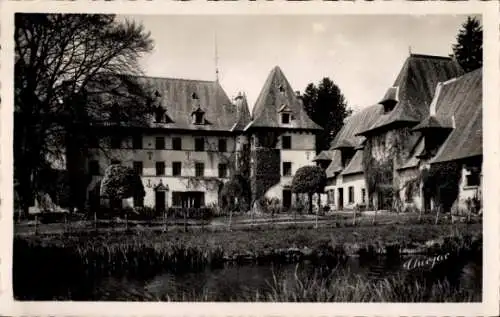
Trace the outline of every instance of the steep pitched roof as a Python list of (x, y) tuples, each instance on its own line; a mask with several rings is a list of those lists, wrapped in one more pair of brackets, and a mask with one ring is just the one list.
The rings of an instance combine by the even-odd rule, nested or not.
[(333, 151), (332, 161), (325, 171), (327, 176), (327, 178), (331, 178), (335, 176), (337, 173), (341, 172), (343, 168), (342, 165), (341, 153), (338, 149)]
[(251, 123), (251, 117), (250, 112), (248, 106), (247, 100), (245, 95), (240, 95), (236, 97), (235, 104), (238, 113), (237, 117), (237, 121), (234, 125), (231, 130), (234, 131), (243, 131), (246, 126), (247, 126), (250, 121)]
[(354, 174), (363, 173), (364, 172), (363, 167), (363, 150), (357, 150), (355, 154), (345, 169), (343, 170), (341, 174), (344, 175), (350, 175)]
[(280, 68), (277, 66), (272, 69), (257, 99), (252, 112), (253, 121), (246, 127), (282, 127), (278, 121), (278, 112), (284, 106), (288, 106), (292, 113), (292, 120), (289, 128), (294, 129), (298, 129), (321, 130), (322, 128), (310, 119), (305, 110), (301, 99), (297, 96)]
[(314, 161), (332, 161), (333, 155), (334, 155), (334, 151), (328, 150), (323, 150), (325, 151), (321, 151), (313, 160)]
[(450, 129), (453, 127), (451, 118), (442, 116), (431, 115), (426, 118), (417, 125), (411, 129), (414, 131), (419, 131), (425, 129)]
[(454, 128), (448, 137), (438, 151), (435, 157), (431, 160), (431, 164), (434, 163), (450, 161), (476, 156), (482, 155), (482, 68), (468, 73), (454, 81), (443, 86), (436, 104), (436, 115), (451, 118), (454, 123)]
[[(161, 123), (151, 122), (151, 126), (169, 129), (203, 130), (208, 131), (228, 131), (232, 128), (239, 118), (236, 106), (232, 103), (223, 89), (218, 82), (212, 81), (193, 80), (172, 78), (140, 77), (139, 79), (157, 94), (157, 104), (166, 110), (166, 115), (173, 121), (169, 123)], [(204, 113), (206, 124), (198, 125), (193, 125), (191, 113), (199, 107)]]
[[(458, 63), (450, 58), (444, 57), (411, 54), (404, 64), (392, 87), (397, 87), (397, 103), (392, 111), (382, 116), (370, 127), (361, 132), (361, 134), (366, 134), (385, 127), (396, 122), (412, 122), (417, 123), (429, 115), (429, 107), (434, 95), (435, 89), (438, 82), (442, 82), (454, 77), (458, 77), (464, 73)], [(383, 99), (388, 99), (385, 97), (393, 97), (396, 91), (390, 89)]]
[(378, 104), (363, 109), (360, 111), (352, 115), (347, 119), (342, 128), (337, 134), (334, 139), (331, 145), (331, 149), (341, 148), (349, 145), (355, 148), (361, 146), (365, 138), (362, 136), (357, 136), (358, 133), (371, 126), (375, 121), (379, 119), (383, 111), (383, 105)]

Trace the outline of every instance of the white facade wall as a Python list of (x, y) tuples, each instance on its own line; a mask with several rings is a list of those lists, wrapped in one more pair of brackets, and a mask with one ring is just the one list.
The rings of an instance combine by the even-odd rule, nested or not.
[[(293, 176), (300, 167), (311, 165), (315, 165), (316, 164), (312, 161), (316, 155), (315, 150), (315, 135), (311, 133), (286, 132), (282, 134), (279, 138), (276, 148), (281, 149), (280, 154), (280, 172), (281, 178), (280, 182), (272, 187), (266, 192), (265, 197), (270, 199), (274, 198), (279, 199), (281, 203), (283, 200), (283, 190), (292, 185)], [(291, 149), (282, 149), (282, 136), (291, 136)], [(291, 162), (291, 176), (286, 176), (284, 175), (283, 162)]]
[[(358, 174), (342, 175), (338, 175), (334, 178), (330, 180), (330, 185), (325, 187), (325, 190), (330, 197), (329, 207), (333, 210), (351, 210), (358, 205), (367, 204), (368, 200), (368, 195), (366, 189), (365, 181), (363, 173), (356, 173)], [(350, 200), (349, 193), (351, 187), (353, 194), (352, 200)], [(340, 198), (339, 189), (342, 189), (342, 196)], [(333, 203), (331, 200), (333, 197)]]
[[(214, 181), (194, 181), (196, 163), (204, 163), (204, 178), (219, 179), (219, 163), (228, 165), (227, 177), (230, 172), (230, 158), (234, 157), (235, 136), (204, 136), (204, 151), (195, 151), (195, 138), (203, 137), (183, 134), (175, 134), (163, 135), (143, 135), (143, 149), (132, 149), (132, 138), (127, 138), (123, 143), (121, 149), (106, 149), (106, 155), (98, 149), (91, 149), (91, 160), (98, 160), (100, 168), (100, 176), (95, 176), (88, 189), (94, 188), (96, 181), (100, 179), (113, 160), (119, 160), (123, 166), (133, 167), (133, 161), (143, 162), (143, 171), (141, 177), (146, 193), (144, 199), (144, 206), (155, 207), (155, 188), (160, 182), (169, 189), (165, 194), (167, 208), (172, 206), (172, 192), (199, 191), (205, 192), (205, 205), (218, 204), (218, 189)], [(172, 150), (172, 141), (173, 137), (180, 137), (182, 141), (182, 150)], [(165, 150), (155, 149), (156, 137), (165, 137)], [(173, 176), (172, 162), (181, 162), (181, 176)], [(156, 175), (156, 162), (165, 162), (165, 175)], [(227, 152), (223, 153), (218, 152), (218, 139), (225, 139)], [(106, 146), (107, 141), (105, 139), (100, 146)], [(132, 199), (127, 199), (127, 204), (132, 204)], [(222, 181), (228, 179), (223, 177)]]

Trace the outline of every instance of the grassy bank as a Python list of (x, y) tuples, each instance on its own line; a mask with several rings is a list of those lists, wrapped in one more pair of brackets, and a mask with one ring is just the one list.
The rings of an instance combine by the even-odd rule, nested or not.
[[(14, 293), (17, 299), (53, 299), (41, 296), (48, 288), (66, 287), (56, 283), (53, 277), (57, 275), (64, 285), (68, 281), (76, 285), (80, 282), (106, 275), (153, 276), (161, 271), (191, 271), (208, 267), (221, 267), (226, 261), (241, 262), (296, 262), (304, 259), (326, 261), (330, 266), (338, 264), (351, 255), (369, 258), (381, 252), (394, 257), (399, 257), (402, 250), (424, 248), (426, 252), (433, 252), (433, 248), (439, 253), (470, 249), (473, 244), (475, 249), (481, 242), (482, 224), (464, 225), (392, 225), (352, 228), (323, 228), (315, 229), (293, 228), (253, 231), (189, 232), (156, 232), (114, 233), (67, 235), (45, 235), (18, 237), (14, 238), (14, 263), (13, 267)], [(277, 288), (273, 296), (288, 296)], [(430, 239), (435, 242), (426, 245)]]

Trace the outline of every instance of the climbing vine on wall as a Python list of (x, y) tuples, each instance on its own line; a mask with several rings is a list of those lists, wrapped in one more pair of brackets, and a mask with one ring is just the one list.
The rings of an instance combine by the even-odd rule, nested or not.
[(443, 162), (445, 163), (432, 164), (428, 170), (424, 170), (422, 177), (424, 195), (432, 199), (440, 206), (442, 211), (446, 212), (450, 211), (453, 204), (458, 197), (463, 165), (458, 162)]
[(265, 195), (266, 191), (280, 181), (280, 173), (281, 169), (280, 164), (280, 149), (259, 147), (251, 151), (251, 155), (254, 169), (250, 179), (252, 194), (252, 201), (256, 201), (260, 199)]
[(365, 143), (363, 154), (363, 160), (364, 174), (370, 206), (372, 204), (374, 196), (380, 198), (379, 205), (387, 206), (398, 211), (402, 206), (402, 202), (399, 193), (399, 187), (394, 176), (395, 164), (401, 164), (409, 157), (410, 148), (414, 142), (416, 136), (412, 134), (410, 129), (407, 127), (393, 130), (377, 135), (368, 137)]

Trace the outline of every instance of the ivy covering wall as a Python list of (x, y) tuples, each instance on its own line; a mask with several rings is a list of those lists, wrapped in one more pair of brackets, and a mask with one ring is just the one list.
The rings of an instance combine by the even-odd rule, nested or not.
[[(389, 208), (395, 210), (400, 210), (403, 204), (400, 195), (400, 186), (396, 168), (408, 158), (412, 147), (419, 135), (414, 135), (408, 127), (403, 127), (367, 137), (363, 153), (363, 163), (365, 180), (370, 207), (374, 207)], [(375, 198), (377, 202), (377, 206), (373, 206)]]
[(423, 170), (422, 175), (423, 194), (434, 201), (443, 212), (449, 212), (453, 204), (457, 199), (459, 194), (461, 177), (462, 177), (462, 164), (459, 162), (443, 162), (445, 163), (434, 164), (427, 170)]
[(252, 195), (252, 201), (259, 201), (271, 187), (279, 183), (281, 177), (280, 174), (281, 169), (280, 164), (280, 150), (275, 148), (257, 147), (251, 151), (252, 173), (250, 179)]

